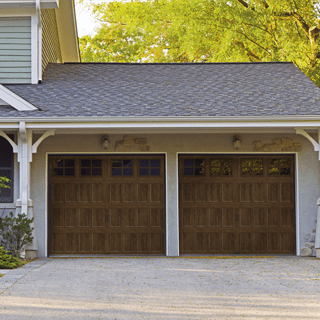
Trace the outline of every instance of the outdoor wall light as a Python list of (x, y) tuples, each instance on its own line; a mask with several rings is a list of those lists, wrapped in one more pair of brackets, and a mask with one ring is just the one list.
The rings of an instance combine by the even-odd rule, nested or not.
[(233, 144), (235, 149), (239, 149), (241, 146), (241, 142), (240, 137), (239, 135), (235, 135), (233, 140)]
[(107, 148), (108, 150), (109, 145), (109, 141), (110, 143), (108, 135), (104, 135), (103, 137), (102, 135), (102, 143), (101, 141), (102, 148), (106, 150)]

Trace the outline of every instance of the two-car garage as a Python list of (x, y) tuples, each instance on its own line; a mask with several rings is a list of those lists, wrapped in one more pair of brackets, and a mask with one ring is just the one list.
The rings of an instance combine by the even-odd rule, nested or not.
[[(56, 155), (49, 157), (49, 254), (59, 255), (88, 254), (150, 254), (165, 255), (166, 216), (165, 157), (160, 155)], [(179, 160), (179, 245), (181, 254), (231, 254), (235, 253), (262, 254), (295, 254), (294, 158), (290, 155), (267, 155), (180, 155)]]

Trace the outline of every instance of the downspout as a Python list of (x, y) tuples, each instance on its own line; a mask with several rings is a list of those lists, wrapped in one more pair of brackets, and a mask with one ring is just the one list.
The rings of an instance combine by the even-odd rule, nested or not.
[(38, 33), (38, 74), (38, 82), (41, 83), (42, 81), (42, 30), (41, 15), (40, 4), (40, 0), (35, 0), (36, 2), (37, 21)]

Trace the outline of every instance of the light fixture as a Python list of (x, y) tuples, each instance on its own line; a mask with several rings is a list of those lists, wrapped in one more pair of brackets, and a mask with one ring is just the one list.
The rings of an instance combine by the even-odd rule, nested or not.
[(233, 139), (233, 144), (235, 149), (239, 149), (241, 146), (241, 142), (240, 137), (239, 135), (235, 135)]
[(109, 137), (108, 135), (104, 135), (103, 137), (102, 135), (102, 143), (101, 141), (102, 148), (106, 150), (107, 148), (108, 150), (109, 144)]

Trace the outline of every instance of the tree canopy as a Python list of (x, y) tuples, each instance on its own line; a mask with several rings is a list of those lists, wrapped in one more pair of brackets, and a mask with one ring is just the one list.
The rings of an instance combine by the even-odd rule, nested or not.
[(96, 18), (100, 20), (101, 26), (94, 37), (85, 36), (80, 39), (80, 49), (83, 62), (212, 62), (279, 61), (292, 61), (320, 87), (320, 0), (162, 0), (133, 0), (129, 2), (115, 2), (90, 5)]

